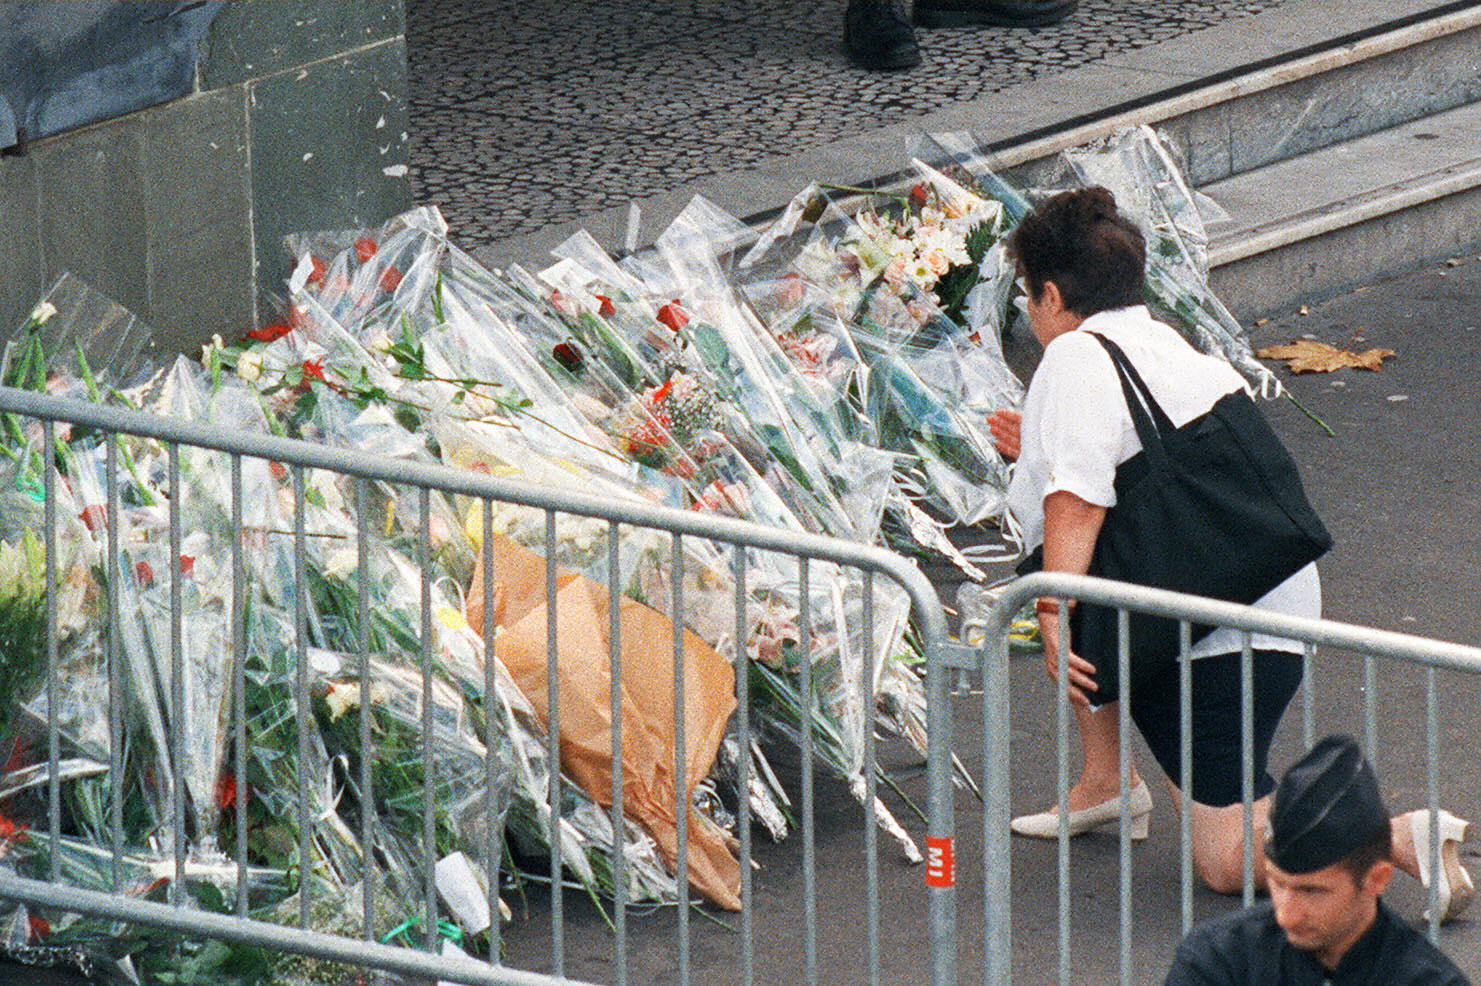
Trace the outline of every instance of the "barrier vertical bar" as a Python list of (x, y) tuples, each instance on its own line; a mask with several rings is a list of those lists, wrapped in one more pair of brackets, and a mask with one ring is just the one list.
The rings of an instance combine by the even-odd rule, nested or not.
[[(485, 870), (488, 876), (487, 903), (490, 923), (488, 962), (493, 965), (501, 964), (502, 921), (500, 895), (503, 831), (497, 820), (497, 806), (495, 794), (499, 781), (500, 766), (496, 756), (495, 729), (501, 713), (497, 691), (496, 671), (497, 657), (495, 645), (496, 622), (494, 585), (496, 575), (493, 551), (493, 500), (482, 498), (482, 582), (483, 624), (478, 629), (483, 641), (484, 673), (484, 703), (486, 738), (485, 775), (485, 812), (488, 829), (485, 851)], [(623, 884), (619, 876), (618, 887)]]
[(565, 975), (564, 911), (562, 879), (563, 865), (560, 834), (562, 785), (560, 769), (559, 737), (560, 723), (559, 706), (560, 696), (558, 656), (556, 570), (557, 566), (556, 511), (547, 508), (544, 540), (546, 565), (545, 572), (547, 667), (547, 741), (548, 799), (550, 812), (549, 827), (551, 901), (552, 969), (557, 978)]
[(799, 650), (800, 672), (799, 684), (802, 694), (801, 734), (803, 847), (804, 867), (803, 879), (804, 901), (805, 982), (810, 986), (818, 984), (817, 952), (816, 871), (814, 816), (814, 784), (813, 769), (814, 747), (813, 722), (814, 705), (812, 657), (812, 639), (809, 559), (804, 556), (798, 558), (800, 593), (799, 618)]
[(1439, 831), (1438, 752), (1439, 732), (1436, 704), (1436, 673), (1433, 666), (1428, 666), (1426, 670), (1426, 797), (1429, 810), (1428, 819), (1428, 871), (1432, 876), (1427, 891), (1427, 916), (1429, 937), (1433, 941), (1438, 939), (1441, 916), (1439, 912), (1439, 882), (1441, 841)]
[[(991, 623), (985, 636), (983, 683), (984, 806), (983, 817), (986, 877), (984, 899), (984, 977), (988, 986), (1006, 986), (1011, 982), (1012, 964), (1010, 751), (1011, 731), (1008, 727), (1011, 714), (1008, 626)], [(939, 724), (950, 724), (950, 707), (944, 708), (942, 716), (931, 718), (932, 740)], [(950, 761), (941, 764), (942, 785), (950, 789)], [(956, 984), (955, 968), (944, 981)]]
[(880, 986), (879, 934), (880, 930), (879, 873), (877, 850), (877, 814), (875, 805), (877, 794), (875, 732), (867, 711), (874, 707), (874, 608), (873, 572), (864, 571), (862, 577), (863, 653), (860, 662), (860, 692), (861, 706), (866, 712), (863, 729), (865, 795), (864, 831), (868, 921), (868, 983), (872, 986)]
[(1241, 726), (1241, 787), (1243, 834), (1242, 877), (1242, 894), (1244, 907), (1253, 905), (1255, 894), (1255, 862), (1253, 803), (1254, 799), (1253, 694), (1253, 660), (1252, 637), (1248, 631), (1242, 634), (1240, 657), (1241, 704), (1240, 720)]
[(303, 466), (295, 464), (291, 471), (294, 507), (293, 547), (294, 551), (293, 582), (295, 641), (295, 719), (297, 728), (296, 787), (298, 793), (299, 855), (299, 923), (305, 929), (309, 927), (312, 892), (310, 869), (312, 830), (308, 789), (311, 779), (308, 773), (310, 700), (308, 677), (306, 593), (306, 532), (305, 523), (306, 489)]
[[(614, 916), (614, 935), (616, 947), (616, 986), (625, 986), (627, 978), (627, 915), (626, 858), (623, 850), (624, 814), (624, 795), (622, 697), (623, 667), (621, 641), (620, 606), (621, 596), (619, 526), (614, 522), (609, 525), (608, 538), (609, 659), (610, 667), (610, 722), (612, 753), (611, 785), (612, 793), (611, 823), (613, 828)], [(682, 894), (683, 884), (681, 880), (678, 885)]]
[(1119, 836), (1120, 904), (1120, 978), (1123, 986), (1128, 986), (1132, 981), (1132, 929), (1133, 921), (1132, 896), (1130, 790), (1131, 756), (1131, 720), (1132, 682), (1131, 677), (1129, 612), (1122, 607), (1118, 612), (1118, 678), (1119, 690), (1118, 739), (1119, 803), (1120, 813)]
[(1302, 708), (1302, 736), (1303, 750), (1309, 750), (1314, 742), (1314, 696), (1315, 680), (1312, 673), (1315, 654), (1315, 645), (1307, 641), (1303, 646)]
[(736, 673), (737, 709), (739, 806), (738, 825), (740, 839), (742, 986), (754, 986), (754, 973), (752, 898), (752, 858), (750, 794), (752, 761), (749, 692), (749, 660), (747, 644), (748, 623), (747, 608), (747, 548), (738, 544), (732, 547), (735, 623), (733, 659)]
[(171, 902), (182, 907), (186, 902), (183, 892), (186, 850), (185, 831), (186, 768), (184, 741), (188, 727), (185, 699), (184, 676), (182, 581), (183, 577), (181, 517), (180, 447), (177, 443), (168, 443), (169, 530), (170, 614), (171, 694), (170, 739), (172, 765), (174, 869), (175, 876), (171, 886)]
[(420, 574), (420, 640), (422, 671), (422, 706), (423, 842), (424, 944), (427, 951), (436, 951), (438, 937), (437, 914), (437, 891), (435, 865), (437, 861), (435, 812), (437, 803), (436, 791), (435, 742), (433, 711), (434, 699), (432, 585), (430, 531), (432, 522), (430, 488), (423, 486), (418, 488), (419, 495), (417, 557)]
[(1070, 713), (1068, 656), (1070, 652), (1069, 600), (1063, 598), (1056, 600), (1057, 658), (1056, 718), (1057, 780), (1056, 796), (1057, 816), (1058, 928), (1059, 984), (1070, 983), (1071, 915), (1070, 907), (1071, 893), (1070, 849), (1067, 805), (1070, 787), (1069, 760), (1069, 727)]
[(1367, 755), (1372, 758), (1376, 758), (1378, 749), (1376, 708), (1377, 689), (1376, 666), (1372, 654), (1364, 654), (1364, 697), (1365, 711), (1364, 720), (1365, 724), (1364, 745)]
[(123, 700), (122, 653), (119, 627), (124, 615), (120, 612), (119, 569), (121, 512), (117, 476), (118, 435), (109, 433), (106, 448), (107, 547), (107, 609), (109, 616), (105, 639), (109, 697), (110, 826), (112, 846), (110, 885), (116, 893), (121, 887), (121, 861), (123, 853), (123, 802), (126, 795), (123, 760)]
[(367, 520), (369, 480), (355, 480), (356, 538), (356, 642), (358, 657), (361, 700), (358, 715), (360, 762), (359, 777), (363, 800), (361, 807), (361, 841), (363, 865), (362, 937), (369, 942), (375, 939), (375, 904), (378, 882), (373, 851), (376, 819), (372, 740), (373, 702), (369, 660), (371, 615), (369, 604), (370, 557), (369, 528)]
[(684, 563), (681, 534), (671, 534), (671, 611), (673, 659), (673, 680), (675, 711), (674, 761), (676, 838), (677, 842), (676, 882), (680, 905), (678, 910), (679, 986), (688, 986), (690, 979), (690, 949), (688, 859), (689, 844), (688, 815), (691, 800), (687, 784), (686, 757), (686, 713), (684, 643), (684, 610), (683, 599)]
[(43, 444), (43, 520), (44, 524), (45, 608), (47, 669), (46, 693), (48, 778), (47, 782), (49, 879), (56, 883), (60, 878), (60, 794), (59, 759), (60, 750), (57, 711), (59, 698), (57, 680), (59, 671), (58, 604), (59, 581), (56, 536), (57, 527), (55, 462), (56, 458), (55, 422), (46, 418), (42, 422)]
[(1192, 661), (1191, 626), (1187, 620), (1179, 620), (1179, 715), (1180, 759), (1179, 782), (1180, 816), (1180, 892), (1182, 931), (1186, 934), (1193, 926), (1193, 877), (1191, 819), (1192, 751)]
[[(952, 764), (952, 719), (947, 669), (944, 665), (945, 619), (938, 602), (927, 603), (918, 595), (913, 601), (920, 624), (927, 675), (926, 685), (928, 726), (927, 744), (929, 809), (928, 850), (937, 851), (944, 846), (949, 856), (940, 881), (930, 882), (928, 894), (932, 986), (957, 986), (956, 898), (954, 860), (955, 827)], [(995, 868), (999, 887), (1008, 877), (1007, 853), (1009, 797), (1005, 744), (1000, 744), (990, 760), (990, 803), (1003, 822), (989, 853), (989, 864)], [(996, 937), (1008, 954), (998, 956), (998, 961), (1011, 962), (1011, 923), (1007, 914), (995, 925)], [(1001, 688), (1006, 700), (1007, 659), (989, 666), (987, 687)], [(1006, 650), (1006, 632), (1001, 645)], [(1011, 964), (1003, 981), (1011, 974)]]
[(241, 455), (232, 455), (230, 459), (230, 482), (232, 546), (231, 553), (232, 587), (231, 616), (233, 657), (234, 739), (235, 824), (237, 877), (236, 913), (243, 918), (248, 914), (248, 800), (250, 793), (247, 782), (246, 689), (246, 586), (243, 545), (243, 479)]

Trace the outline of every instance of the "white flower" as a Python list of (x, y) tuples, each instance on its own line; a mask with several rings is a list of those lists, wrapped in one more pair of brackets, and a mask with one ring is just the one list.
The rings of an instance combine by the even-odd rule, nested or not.
[[(330, 682), (325, 697), (325, 702), (330, 711), (331, 719), (338, 719), (346, 712), (360, 706), (362, 702), (362, 692), (359, 684), (355, 682)], [(389, 690), (383, 682), (372, 682), (370, 689), (369, 704), (373, 706), (383, 703), (389, 696)]]
[(380, 331), (370, 338), (367, 343), (368, 347), (373, 351), (383, 353), (388, 353), (393, 343), (385, 331)]
[(937, 275), (928, 262), (922, 258), (915, 258), (905, 266), (905, 274), (908, 279), (924, 287), (928, 288), (934, 285), (938, 279)]
[(202, 346), (201, 355), (201, 362), (208, 366), (214, 365), (212, 361), (219, 352), (224, 349), (224, 343), (219, 334), (213, 334), (211, 341)]
[(252, 351), (245, 351), (238, 356), (236, 368), (238, 374), (245, 382), (252, 383), (261, 377), (263, 365), (262, 355)]
[(324, 575), (332, 578), (343, 579), (355, 570), (358, 565), (358, 555), (355, 549), (344, 548), (330, 552), (326, 560), (323, 571)]
[(43, 324), (58, 313), (55, 306), (46, 301), (41, 301), (33, 310), (30, 315), (30, 320), (38, 326)]

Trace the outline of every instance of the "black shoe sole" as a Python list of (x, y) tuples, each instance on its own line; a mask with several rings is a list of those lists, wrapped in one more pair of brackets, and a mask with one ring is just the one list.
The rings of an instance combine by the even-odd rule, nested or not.
[(1027, 12), (1020, 14), (997, 12), (985, 7), (972, 5), (971, 0), (936, 5), (916, 0), (912, 18), (915, 25), (926, 28), (972, 26), (1041, 27), (1062, 21), (1075, 11), (1078, 3), (1072, 2), (1033, 5), (1046, 8), (1040, 12)]

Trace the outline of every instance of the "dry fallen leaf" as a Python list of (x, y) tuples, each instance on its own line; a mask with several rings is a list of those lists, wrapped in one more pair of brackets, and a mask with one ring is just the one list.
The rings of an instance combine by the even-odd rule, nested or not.
[(1373, 348), (1360, 353), (1344, 350), (1323, 342), (1303, 338), (1288, 344), (1267, 347), (1258, 351), (1256, 355), (1264, 359), (1286, 361), (1291, 372), (1297, 374), (1317, 372), (1330, 372), (1346, 367), (1376, 371), (1380, 369), (1384, 359), (1394, 356), (1395, 352), (1387, 349)]

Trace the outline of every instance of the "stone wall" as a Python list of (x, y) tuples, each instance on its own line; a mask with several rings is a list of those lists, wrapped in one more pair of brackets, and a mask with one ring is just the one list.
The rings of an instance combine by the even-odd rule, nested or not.
[(215, 333), (237, 336), (272, 314), (272, 298), (289, 270), (280, 242), (288, 232), (377, 224), (412, 204), (407, 168), (406, 54), (403, 0), (292, 0), (232, 0), (216, 16), (196, 67), (194, 92), (179, 99), (28, 144), (22, 153), (0, 157), (0, 341), (13, 334), (26, 313), (61, 273), (71, 271), (157, 328), (166, 349), (188, 351)]

